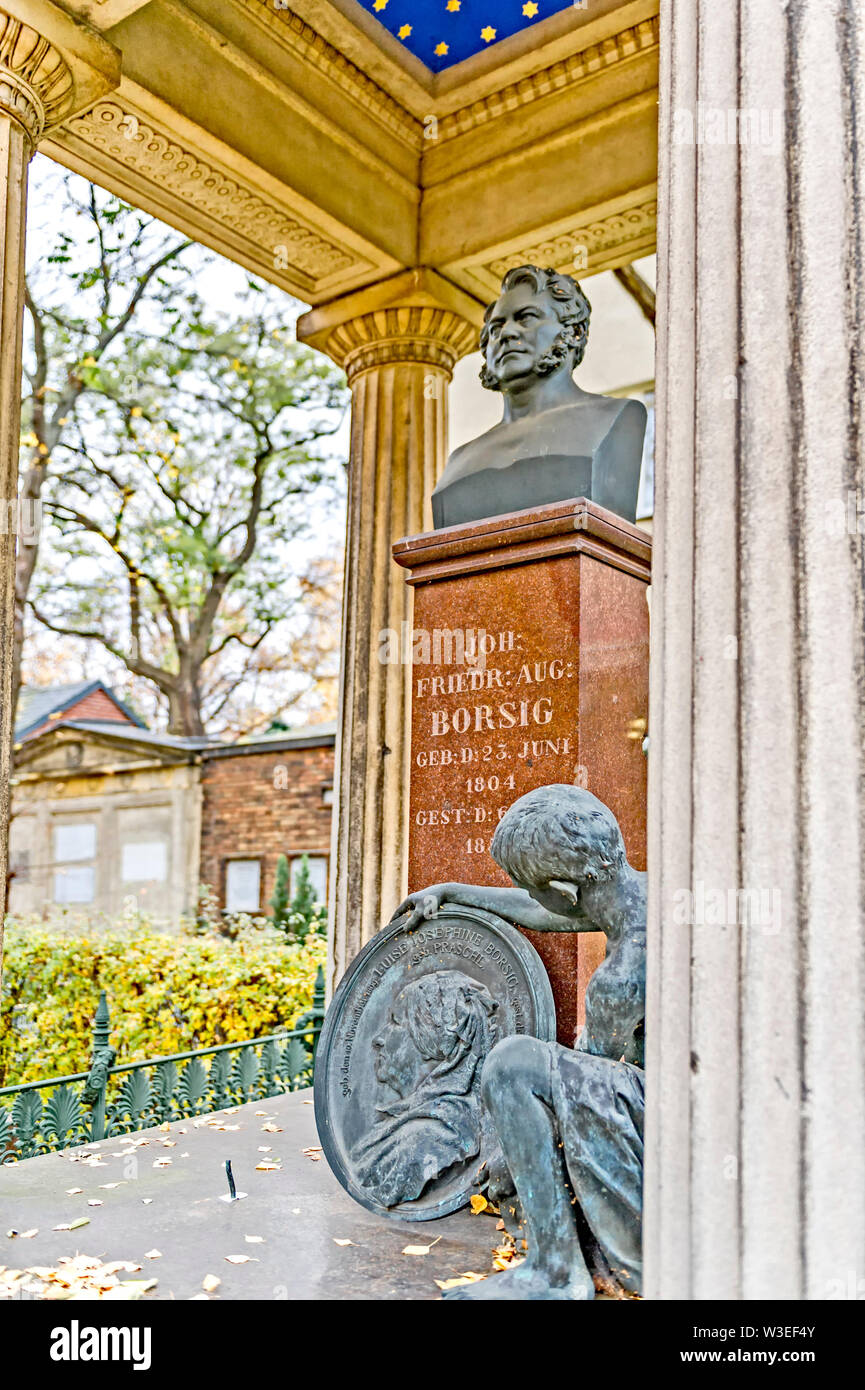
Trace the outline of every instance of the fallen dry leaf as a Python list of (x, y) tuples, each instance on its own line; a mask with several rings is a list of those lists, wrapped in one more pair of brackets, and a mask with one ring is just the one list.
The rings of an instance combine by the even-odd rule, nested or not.
[(441, 1235), (428, 1245), (421, 1245), (419, 1244), (406, 1246), (401, 1253), (405, 1255), (418, 1256), (422, 1256), (428, 1254), (433, 1247), (442, 1239)]
[(257, 1235), (246, 1235), (244, 1240), (248, 1243), (256, 1244), (260, 1243), (264, 1243), (265, 1238)]
[(482, 1213), (488, 1209), (489, 1204), (486, 1198), (480, 1194), (471, 1194), (470, 1203), (472, 1213), (476, 1215)]
[(172, 1161), (171, 1159), (163, 1157), (154, 1161), (152, 1166), (155, 1168), (160, 1168), (171, 1165)]
[(353, 1246), (355, 1244), (352, 1240), (348, 1239), (340, 1239), (334, 1238), (334, 1243), (341, 1247)]
[(445, 1280), (433, 1280), (441, 1290), (445, 1290), (481, 1281), (487, 1277), (486, 1275), (473, 1272), (468, 1272), (457, 1277)]
[(208, 1274), (202, 1282), (202, 1289), (207, 1293), (213, 1293), (221, 1284), (221, 1279), (214, 1275)]
[(89, 1218), (81, 1217), (70, 1223), (65, 1223), (58, 1225), (53, 1228), (54, 1231), (69, 1231), (77, 1229), (85, 1225), (89, 1224)]
[(156, 1286), (157, 1280), (118, 1280), (117, 1274), (121, 1272), (136, 1272), (141, 1268), (136, 1264), (125, 1260), (103, 1264), (100, 1258), (86, 1255), (60, 1257), (55, 1267), (34, 1266), (22, 1271), (6, 1270), (0, 1266), (0, 1298), (19, 1298), (26, 1296), (38, 1299), (78, 1301), (99, 1299), (120, 1300), (136, 1299)]
[(256, 1165), (256, 1171), (280, 1171), (280, 1165), (276, 1162), (264, 1159)]
[(162, 1258), (162, 1255), (160, 1251), (154, 1248), (153, 1250), (146, 1252), (144, 1257), (150, 1259)]
[(155, 1278), (142, 1281), (123, 1281), (102, 1295), (103, 1298), (109, 1301), (134, 1301), (157, 1286), (159, 1281)]
[(523, 1262), (517, 1250), (514, 1238), (508, 1234), (503, 1245), (492, 1250), (494, 1269), (500, 1271)]
[(77, 1195), (82, 1193), (84, 1191), (79, 1187), (75, 1187), (77, 1188), (67, 1189), (67, 1195)]
[(99, 1184), (100, 1189), (106, 1190), (110, 1190), (124, 1184), (121, 1182), (109, 1182), (111, 1183)]
[(318, 1161), (322, 1158), (323, 1150), (319, 1147), (311, 1146), (302, 1150), (302, 1154), (313, 1161)]
[(258, 1146), (258, 1153), (270, 1153), (272, 1150), (272, 1146)]
[(147, 1205), (152, 1203), (153, 1199), (141, 1199), (143, 1204)]
[(247, 1255), (231, 1255), (224, 1257), (226, 1261), (235, 1265), (244, 1264), (248, 1262), (259, 1262), (254, 1257), (250, 1257)]
[(273, 1133), (277, 1133), (282, 1132), (282, 1128), (272, 1122), (268, 1122), (261, 1126), (262, 1132)]
[(103, 1201), (100, 1199), (88, 1199), (88, 1203), (87, 1203), (89, 1207), (100, 1207), (103, 1205)]

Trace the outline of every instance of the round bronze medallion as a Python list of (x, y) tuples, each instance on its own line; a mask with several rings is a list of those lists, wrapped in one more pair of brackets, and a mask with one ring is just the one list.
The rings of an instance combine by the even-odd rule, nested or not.
[(332, 1171), (351, 1196), (369, 1210), (410, 1220), (430, 1220), (464, 1206), (483, 1180), (485, 1165), (495, 1159), (495, 1140), (480, 1103), (480, 1077), (485, 1057), (497, 1041), (518, 1033), (553, 1041), (556, 1034), (553, 995), (542, 961), (532, 945), (513, 925), (481, 909), (445, 905), (436, 915), (407, 932), (404, 917), (385, 928), (360, 953), (342, 979), (327, 1014), (318, 1047), (315, 1072), (315, 1112), (320, 1141)]

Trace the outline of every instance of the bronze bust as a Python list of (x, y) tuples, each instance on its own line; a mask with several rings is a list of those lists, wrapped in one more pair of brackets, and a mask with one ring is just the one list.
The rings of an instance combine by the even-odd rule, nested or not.
[(505, 276), (500, 297), (486, 312), (480, 343), (484, 358), (481, 383), (505, 397), (502, 423), (452, 453), (431, 499), (436, 529), (582, 496), (634, 522), (647, 413), (642, 402), (588, 393), (572, 379), (587, 346), (591, 305), (578, 283), (570, 276), (528, 265), (512, 270)]

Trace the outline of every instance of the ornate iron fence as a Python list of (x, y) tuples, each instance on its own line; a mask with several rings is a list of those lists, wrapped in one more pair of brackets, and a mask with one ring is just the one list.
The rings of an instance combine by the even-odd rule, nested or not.
[(263, 1037), (134, 1062), (114, 1065), (115, 1051), (109, 1044), (110, 1019), (105, 992), (101, 992), (93, 1029), (93, 1057), (90, 1071), (0, 1088), (0, 1162), (7, 1163), (180, 1119), (199, 1116), (229, 1107), (309, 1087), (313, 1079), (316, 1051), (324, 1015), (324, 975), (319, 967), (313, 994), (313, 1007), (297, 1021), (294, 1028)]

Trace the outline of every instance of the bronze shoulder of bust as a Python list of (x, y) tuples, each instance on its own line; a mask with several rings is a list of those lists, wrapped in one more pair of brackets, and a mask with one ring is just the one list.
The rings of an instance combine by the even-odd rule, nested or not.
[(583, 496), (634, 521), (647, 414), (643, 402), (586, 393), (573, 381), (573, 371), (581, 360), (587, 343), (590, 306), (577, 281), (553, 271), (526, 265), (508, 273), (499, 299), (487, 311), (480, 343), (485, 358), (481, 379), (486, 388), (500, 391), (505, 401), (502, 422), (454, 452), (431, 498), (436, 529)]

